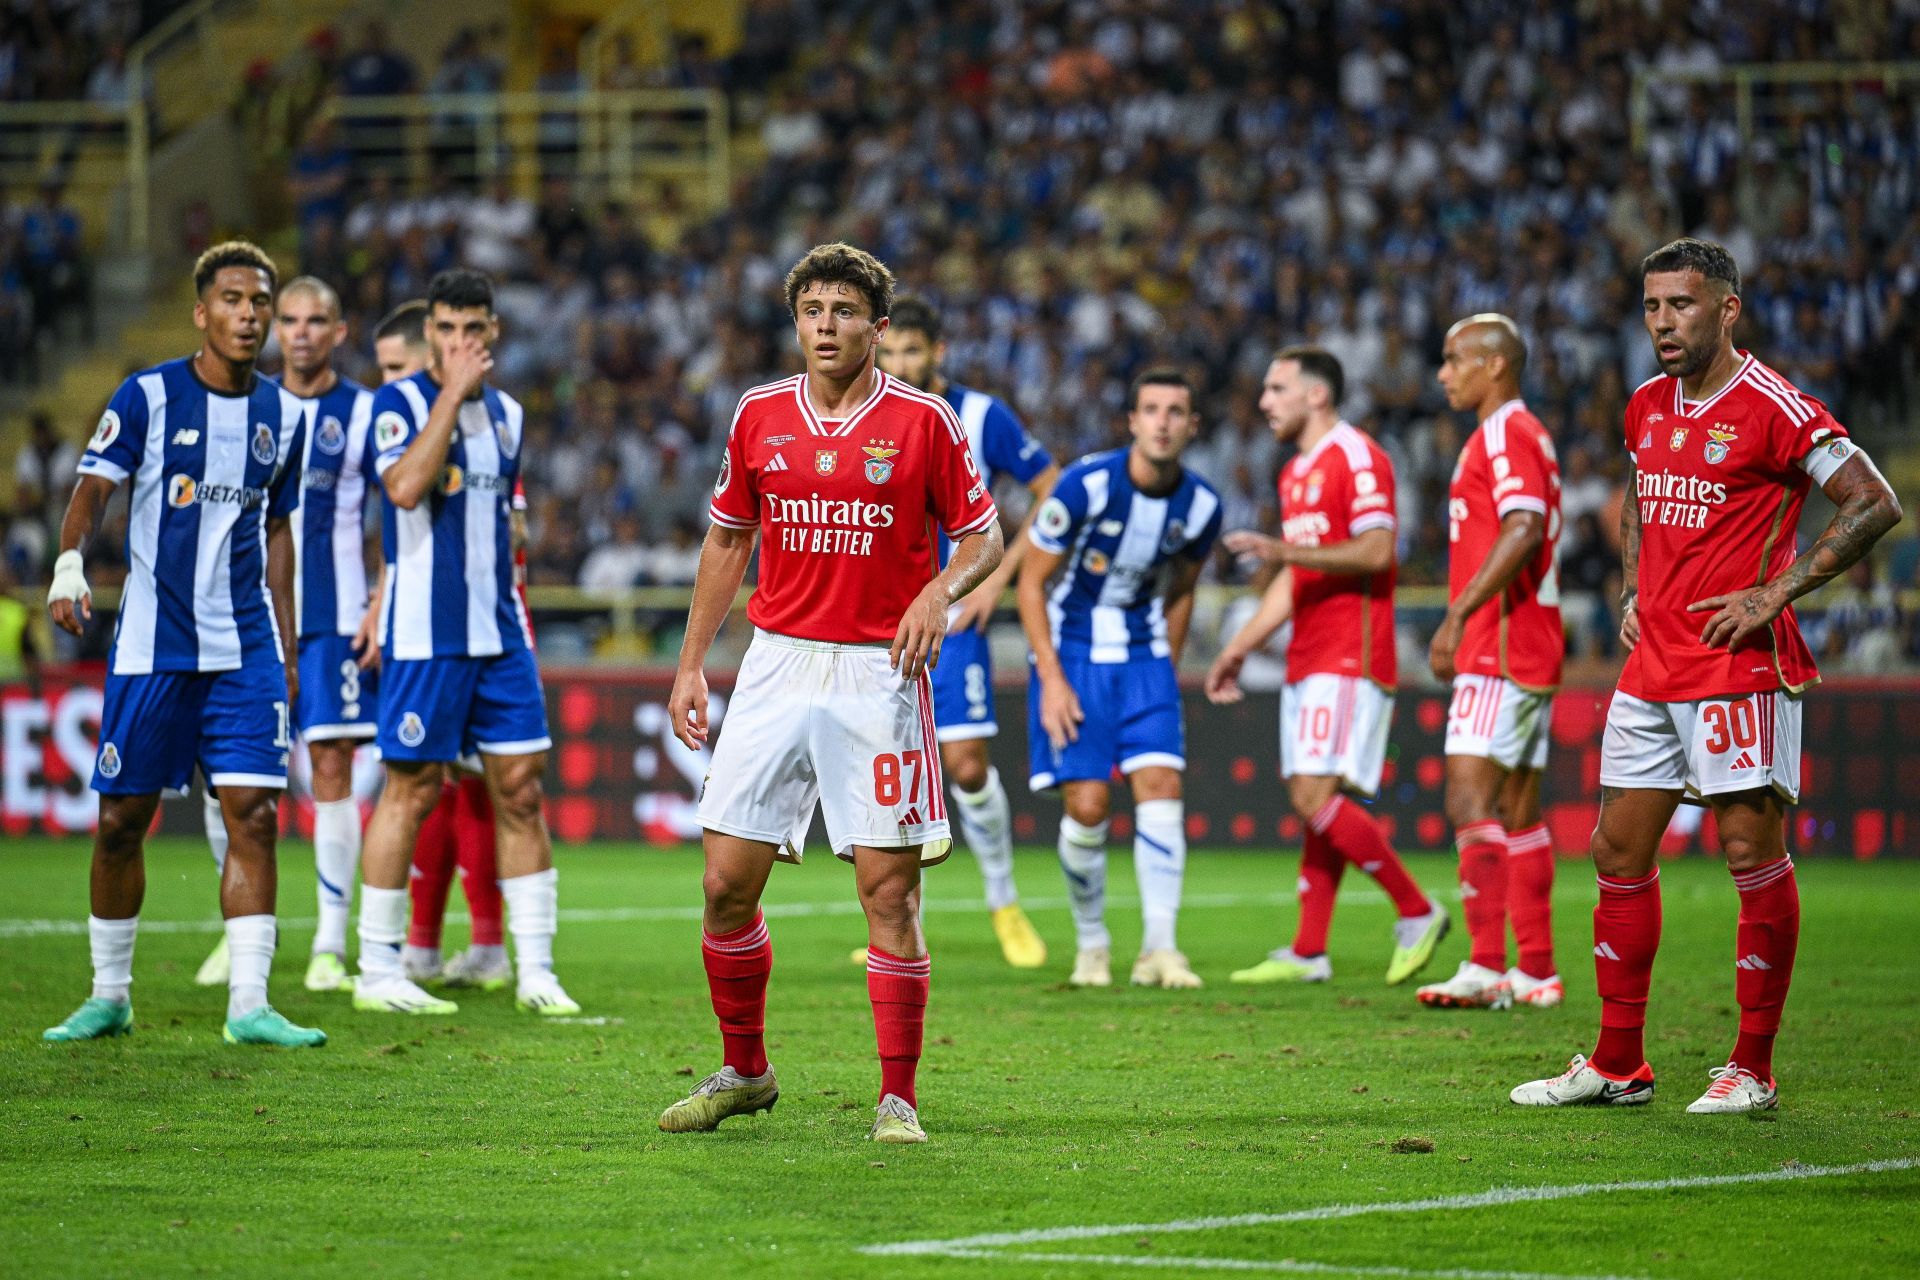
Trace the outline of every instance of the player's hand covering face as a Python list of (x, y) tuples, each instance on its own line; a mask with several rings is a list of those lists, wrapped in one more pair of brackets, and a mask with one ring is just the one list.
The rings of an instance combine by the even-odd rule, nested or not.
[(807, 286), (795, 301), (796, 336), (810, 373), (833, 379), (850, 379), (867, 363), (888, 327), (887, 319), (875, 320), (866, 297), (853, 285), (834, 282), (817, 282)]
[(435, 364), (445, 386), (468, 395), (475, 393), (492, 367), (491, 347), (498, 339), (498, 320), (486, 306), (456, 308), (437, 302), (428, 317), (427, 333)]

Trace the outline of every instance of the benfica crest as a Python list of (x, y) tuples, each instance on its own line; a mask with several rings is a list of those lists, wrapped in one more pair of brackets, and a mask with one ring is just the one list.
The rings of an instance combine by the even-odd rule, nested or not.
[(837, 467), (837, 451), (828, 449), (820, 449), (815, 452), (815, 467), (817, 474), (823, 477), (829, 477), (833, 475)]
[(1737, 435), (1731, 424), (1716, 422), (1708, 431), (1709, 441), (1704, 450), (1705, 460), (1710, 464), (1718, 465), (1728, 456), (1730, 444), (1737, 441)]
[(898, 454), (899, 449), (876, 446), (863, 446), (863, 451), (867, 456), (864, 469), (866, 478), (874, 484), (882, 484), (888, 481), (894, 469), (894, 464), (891, 460)]

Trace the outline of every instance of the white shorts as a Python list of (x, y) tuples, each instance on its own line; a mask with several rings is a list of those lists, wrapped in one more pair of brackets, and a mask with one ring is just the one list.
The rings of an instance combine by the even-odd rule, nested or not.
[(1444, 748), (1444, 754), (1487, 758), (1508, 771), (1523, 767), (1541, 771), (1547, 763), (1550, 733), (1552, 694), (1530, 691), (1501, 676), (1466, 674), (1455, 677)]
[(928, 679), (906, 682), (889, 665), (887, 647), (808, 641), (757, 630), (742, 662), (701, 794), (697, 815), (702, 828), (781, 846), (786, 860), (798, 861), (816, 803), (821, 806), (833, 853), (850, 861), (854, 845), (888, 848), (920, 846), (923, 865), (945, 860), (951, 844)]
[(1784, 690), (1691, 701), (1649, 702), (1617, 690), (1610, 703), (1602, 744), (1600, 781), (1603, 786), (1627, 789), (1682, 790), (1694, 798), (1770, 787), (1789, 802), (1797, 800), (1800, 782), (1801, 704)]
[(1394, 701), (1393, 695), (1367, 679), (1322, 673), (1285, 685), (1282, 692), (1280, 738), (1282, 772), (1286, 776), (1337, 776), (1348, 789), (1370, 798), (1377, 792), (1383, 769)]

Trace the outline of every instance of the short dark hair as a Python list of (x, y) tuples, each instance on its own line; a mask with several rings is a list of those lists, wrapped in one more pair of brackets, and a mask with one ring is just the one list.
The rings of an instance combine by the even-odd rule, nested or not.
[(1129, 386), (1127, 408), (1129, 412), (1137, 411), (1140, 390), (1148, 385), (1184, 388), (1188, 393), (1190, 407), (1195, 395), (1192, 381), (1183, 371), (1170, 366), (1152, 366), (1137, 373)]
[(1343, 398), (1345, 381), (1343, 369), (1337, 357), (1323, 348), (1309, 345), (1294, 345), (1280, 349), (1273, 358), (1275, 362), (1288, 361), (1298, 364), (1305, 375), (1322, 383), (1328, 389), (1331, 404), (1337, 407)]
[(245, 240), (231, 240), (214, 245), (202, 253), (196, 261), (193, 276), (196, 296), (204, 295), (213, 282), (219, 271), (231, 267), (242, 267), (260, 270), (267, 275), (270, 290), (277, 290), (278, 278), (277, 267), (269, 255), (257, 245)]
[(797, 302), (802, 291), (812, 284), (842, 284), (851, 286), (864, 296), (875, 320), (891, 316), (895, 281), (892, 272), (872, 254), (843, 242), (835, 242), (814, 247), (795, 265), (786, 278), (785, 291), (790, 314), (797, 316)]
[(457, 268), (442, 271), (433, 277), (427, 293), (426, 304), (428, 311), (439, 304), (458, 309), (481, 307), (492, 314), (494, 298), (492, 280), (485, 273), (471, 269)]
[(900, 297), (891, 306), (891, 331), (913, 330), (923, 334), (930, 344), (937, 344), (942, 339), (940, 315), (931, 304), (918, 296), (909, 295)]
[(1667, 244), (1647, 255), (1642, 261), (1642, 276), (1658, 272), (1698, 271), (1705, 279), (1722, 283), (1730, 294), (1738, 295), (1740, 291), (1740, 272), (1733, 255), (1723, 246), (1714, 242), (1692, 237), (1683, 237)]
[(375, 342), (396, 336), (404, 337), (410, 345), (425, 346), (425, 326), (429, 308), (425, 300), (413, 299), (400, 304), (378, 323), (374, 333)]

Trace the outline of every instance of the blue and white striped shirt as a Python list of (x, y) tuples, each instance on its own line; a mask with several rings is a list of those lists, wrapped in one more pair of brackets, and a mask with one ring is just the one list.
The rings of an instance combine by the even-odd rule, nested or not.
[[(532, 645), (519, 592), (513, 590), (510, 512), (523, 434), (523, 409), (512, 397), (488, 385), (478, 398), (463, 404), (438, 484), (413, 510), (401, 510), (383, 493), (383, 553), (388, 567), (379, 634), (386, 657), (401, 660), (451, 656), (491, 657)], [(376, 391), (372, 406), (372, 431), (377, 471), (382, 477), (424, 428), (440, 387), (424, 370)]]
[(1156, 497), (1136, 490), (1128, 474), (1128, 448), (1089, 455), (1067, 466), (1030, 526), (1029, 539), (1043, 550), (1066, 558), (1048, 602), (1053, 641), (1061, 657), (1108, 663), (1171, 655), (1161, 597), (1164, 566), (1175, 557), (1203, 561), (1221, 532), (1222, 506), (1215, 489), (1187, 468), (1173, 493)]
[(309, 409), (307, 444), (303, 461), (302, 502), (294, 518), (298, 636), (354, 635), (366, 611), (368, 590), (364, 553), (365, 499), (368, 485), (367, 458), (373, 391), (344, 377), (324, 394), (302, 401)]
[[(1010, 476), (1024, 486), (1048, 467), (1052, 460), (1040, 442), (1033, 439), (1012, 409), (995, 396), (950, 382), (943, 393), (962, 425), (979, 474), (985, 478), (990, 492), (1002, 476)], [(951, 556), (952, 544), (942, 530), (938, 539), (939, 563), (943, 569)]]
[(266, 521), (291, 515), (300, 500), (300, 460), (305, 448), (305, 404), (267, 377), (256, 376), (249, 391), (232, 395), (207, 388), (184, 357), (135, 374), (117, 389), (79, 465), (79, 473), (132, 484), (128, 518), (128, 572), (109, 664), (114, 675), (227, 670), (285, 662), (266, 578)]

